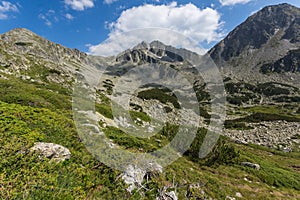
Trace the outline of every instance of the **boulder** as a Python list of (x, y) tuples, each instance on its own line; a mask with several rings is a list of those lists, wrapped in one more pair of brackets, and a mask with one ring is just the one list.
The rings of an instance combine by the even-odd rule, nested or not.
[(178, 200), (178, 198), (175, 192), (173, 191), (168, 192), (167, 193), (166, 188), (163, 188), (160, 192), (159, 196), (155, 199), (158, 200)]
[(241, 165), (244, 166), (250, 167), (256, 169), (256, 170), (260, 170), (260, 165), (259, 164), (255, 164), (250, 162), (241, 162)]
[(132, 165), (129, 165), (126, 169), (122, 175), (122, 178), (126, 184), (131, 185), (126, 189), (130, 192), (136, 188), (136, 185), (141, 186), (142, 184), (143, 179), (146, 173), (146, 171), (142, 169)]
[(39, 143), (35, 143), (34, 146), (29, 150), (34, 151), (39, 153), (41, 157), (48, 158), (52, 161), (59, 162), (66, 161), (64, 160), (70, 159), (71, 155), (70, 151), (66, 148), (60, 145), (52, 143), (48, 143), (38, 142)]
[(122, 174), (122, 178), (127, 185), (128, 183), (129, 187), (127, 189), (128, 192), (131, 192), (136, 188), (142, 187), (142, 183), (145, 177), (147, 177), (151, 176), (151, 173), (156, 172), (162, 172), (162, 166), (154, 162), (149, 161), (145, 160), (145, 165), (143, 166), (129, 165)]

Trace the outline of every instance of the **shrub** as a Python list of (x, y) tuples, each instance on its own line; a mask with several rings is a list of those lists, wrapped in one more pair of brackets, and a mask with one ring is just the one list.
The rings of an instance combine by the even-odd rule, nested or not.
[(167, 94), (166, 90), (155, 88), (153, 89), (145, 90), (138, 93), (138, 97), (142, 99), (148, 99), (146, 100), (154, 99), (158, 100), (162, 103), (166, 104), (168, 102), (172, 103), (174, 107), (179, 109), (180, 108), (180, 104), (178, 103), (177, 98), (174, 94), (168, 94), (169, 92)]
[(267, 96), (283, 95), (287, 95), (291, 93), (290, 92), (288, 89), (280, 87), (276, 87), (276, 85), (274, 83), (270, 82), (266, 83), (259, 84), (255, 90), (257, 92), (263, 94)]
[(150, 122), (151, 120), (150, 116), (149, 116), (144, 112), (129, 111), (130, 114), (134, 121), (135, 120), (138, 118), (145, 122)]
[(228, 165), (236, 163), (238, 161), (240, 154), (238, 150), (237, 151), (233, 145), (232, 145), (225, 139), (221, 137), (220, 138), (218, 142), (208, 157), (205, 162), (205, 165), (209, 166)]
[(248, 126), (244, 123), (242, 122), (235, 122), (230, 120), (226, 120), (224, 124), (225, 128), (228, 129), (244, 130), (254, 129), (252, 128), (254, 127)]
[(107, 118), (113, 119), (113, 116), (112, 111), (110, 106), (103, 104), (95, 104), (95, 110)]
[(209, 153), (207, 157), (203, 159), (199, 159), (199, 151), (202, 144), (206, 135), (207, 130), (203, 128), (199, 128), (201, 129), (198, 129), (197, 134), (193, 142), (188, 150), (185, 154), (185, 155), (189, 157), (192, 161), (197, 162), (203, 165), (210, 166), (226, 165), (235, 163), (238, 159), (239, 158), (239, 154), (238, 150), (236, 150), (234, 146), (230, 144), (228, 140), (222, 136), (219, 138), (211, 153)]

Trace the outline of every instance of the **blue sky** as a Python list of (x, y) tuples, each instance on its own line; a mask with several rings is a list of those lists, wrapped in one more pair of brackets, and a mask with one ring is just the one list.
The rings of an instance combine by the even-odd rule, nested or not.
[[(97, 54), (101, 54), (100, 48), (106, 48), (98, 44), (109, 38), (113, 38), (117, 34), (132, 30), (153, 27), (173, 30), (187, 37), (191, 38), (204, 48), (208, 49), (225, 36), (230, 31), (246, 19), (251, 14), (267, 5), (271, 5), (281, 3), (288, 3), (300, 7), (300, 0), (288, 0), (284, 1), (278, 0), (195, 0), (186, 1), (180, 0), (175, 1), (161, 0), (94, 0), (40, 0), (36, 1), (28, 0), (10, 0), (0, 1), (0, 34), (19, 27), (27, 28), (40, 35), (50, 40), (71, 48), (76, 48), (82, 51)], [(148, 29), (136, 37), (142, 40), (146, 40), (150, 38)], [(165, 34), (165, 40), (172, 38), (171, 34)]]

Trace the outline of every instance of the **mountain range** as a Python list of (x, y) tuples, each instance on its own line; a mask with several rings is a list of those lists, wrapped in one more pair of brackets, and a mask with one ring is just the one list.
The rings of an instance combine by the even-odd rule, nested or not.
[[(159, 41), (143, 42), (115, 56), (108, 57), (94, 56), (56, 44), (26, 29), (18, 28), (0, 35), (0, 143), (2, 147), (0, 151), (0, 196), (4, 199), (170, 199), (300, 199), (300, 132), (300, 8), (287, 4), (280, 4), (266, 7), (251, 16), (244, 22), (238, 26), (204, 55), (200, 56), (189, 50), (166, 45)], [(178, 160), (167, 166), (158, 162), (146, 160), (143, 164), (131, 162), (120, 169), (112, 168), (98, 157), (115, 150), (159, 156), (158, 150), (169, 144), (175, 150)], [(187, 136), (181, 136), (180, 141), (172, 142), (183, 124), (187, 128), (196, 127), (195, 138), (186, 150), (182, 144)], [(196, 68), (204, 63), (208, 66), (215, 66), (220, 73), (221, 82), (214, 86), (201, 75), (210, 72), (216, 77), (212, 68)], [(200, 157), (199, 151), (210, 134), (213, 145), (207, 155)], [(112, 158), (105, 158), (119, 162), (130, 161), (122, 154), (117, 154)], [(210, 125), (221, 122), (220, 129), (213, 130)], [(211, 94), (211, 90), (219, 88), (220, 94)], [(217, 113), (214, 105), (218, 105), (223, 114)], [(103, 140), (104, 149), (96, 144)], [(56, 159), (61, 152), (65, 152), (62, 158)], [(129, 105), (120, 108), (117, 103)], [(77, 131), (86, 133), (87, 138)], [(49, 153), (50, 148), (58, 148)], [(63, 146), (48, 145), (52, 143)], [(34, 146), (43, 143), (42, 147)]]

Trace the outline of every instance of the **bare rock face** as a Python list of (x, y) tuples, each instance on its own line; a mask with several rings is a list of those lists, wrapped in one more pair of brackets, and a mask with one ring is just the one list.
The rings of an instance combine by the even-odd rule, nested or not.
[(288, 4), (281, 4), (274, 6), (268, 6), (256, 13), (249, 17), (245, 22), (240, 25), (235, 29), (221, 42), (211, 49), (209, 53), (215, 61), (228, 61), (234, 57), (238, 57), (246, 51), (253, 49), (259, 49), (275, 36), (278, 33), (282, 31), (279, 38), (276, 38), (276, 40), (286, 39), (294, 43), (298, 42), (298, 38), (297, 31), (299, 23), (300, 13), (300, 9), (296, 7), (292, 6)]
[(29, 150), (34, 151), (40, 153), (41, 157), (49, 158), (51, 161), (60, 162), (70, 159), (71, 155), (70, 151), (66, 148), (60, 145), (52, 143), (48, 143), (38, 142), (39, 143), (35, 143), (35, 145)]
[[(299, 59), (300, 39), (299, 35), (300, 19), (300, 9), (288, 4), (281, 4), (273, 6), (268, 6), (259, 11), (251, 16), (244, 22), (233, 30), (230, 34), (208, 52), (217, 65), (222, 69), (225, 74), (238, 77), (240, 79), (250, 81), (266, 82), (270, 80), (285, 83), (291, 83), (291, 78), (299, 78)], [(298, 85), (298, 81), (294, 81), (293, 84)]]

